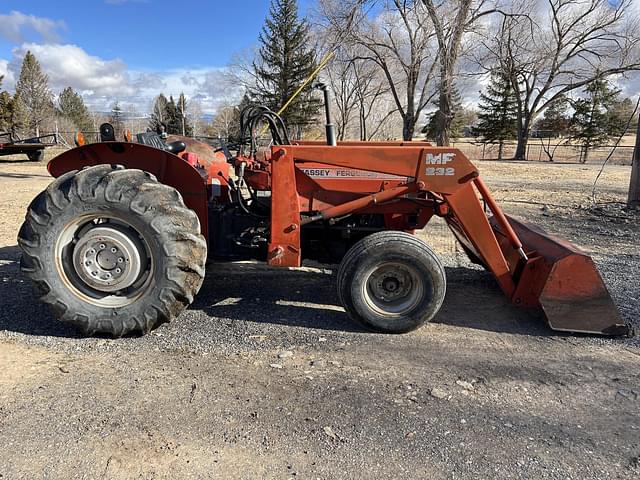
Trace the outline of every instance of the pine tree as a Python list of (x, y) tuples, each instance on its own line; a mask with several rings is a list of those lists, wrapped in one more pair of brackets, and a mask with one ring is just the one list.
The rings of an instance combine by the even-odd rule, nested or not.
[(21, 135), (26, 127), (26, 116), (23, 105), (16, 93), (13, 96), (6, 91), (0, 92), (0, 132), (9, 132), (14, 139), (18, 139)]
[(161, 93), (155, 100), (153, 106), (151, 115), (149, 123), (149, 129), (155, 132), (159, 131), (161, 127), (164, 127), (166, 131), (166, 127), (168, 120), (168, 116), (167, 109), (168, 99)]
[(175, 132), (179, 135), (188, 136), (193, 136), (193, 126), (191, 121), (188, 117), (187, 112), (187, 100), (185, 94), (181, 93), (176, 104), (176, 120), (178, 132)]
[(635, 103), (628, 97), (614, 103), (608, 110), (608, 117), (609, 130), (612, 136), (616, 137), (629, 132), (634, 132), (637, 130), (638, 122), (638, 117), (634, 115)]
[(28, 51), (25, 56), (23, 61), (20, 75), (16, 87), (16, 93), (19, 98), (26, 115), (27, 123), (30, 132), (36, 136), (40, 135), (40, 130), (46, 120), (51, 117), (53, 110), (53, 97), (48, 85), (48, 76), (43, 72), (39, 63), (32, 53)]
[(560, 137), (566, 135), (570, 129), (571, 119), (568, 113), (569, 101), (565, 96), (561, 96), (549, 105), (544, 112), (543, 117), (536, 125), (539, 135), (545, 137)]
[(587, 163), (589, 149), (607, 142), (612, 134), (611, 129), (611, 117), (610, 112), (618, 102), (620, 90), (612, 87), (606, 79), (598, 78), (584, 88), (585, 97), (573, 101), (574, 114), (572, 120), (572, 130), (573, 136), (582, 146), (580, 163)]
[[(271, 0), (269, 13), (259, 37), (259, 62), (254, 62), (253, 67), (257, 82), (256, 88), (250, 93), (259, 103), (277, 111), (283, 106), (316, 68), (314, 52), (309, 47), (309, 27), (305, 21), (298, 18), (298, 6), (296, 0)], [(320, 107), (320, 102), (312, 97), (310, 87), (307, 87), (289, 106), (282, 116), (285, 123), (294, 137), (299, 137), (303, 129), (315, 120)]]
[(513, 87), (509, 78), (498, 70), (491, 73), (491, 79), (485, 93), (480, 93), (480, 100), (478, 118), (479, 122), (474, 131), (475, 135), (482, 137), (484, 142), (498, 143), (499, 147), (498, 154), (498, 160), (502, 159), (504, 144), (506, 140), (515, 138), (517, 131), (517, 99)]
[(153, 131), (159, 131), (160, 127), (163, 127), (165, 132), (171, 135), (192, 136), (194, 127), (193, 123), (187, 114), (188, 108), (188, 104), (185, 94), (181, 93), (177, 102), (171, 95), (168, 100), (165, 95), (161, 93), (155, 100), (153, 106), (148, 128)]
[[(462, 99), (459, 91), (454, 85), (452, 93), (452, 110), (454, 114), (451, 124), (450, 138), (455, 139), (463, 136), (464, 127), (466, 127), (465, 122), (468, 116), (465, 115), (465, 111), (462, 105)], [(440, 119), (441, 112), (437, 109), (430, 117), (428, 122), (422, 130), (428, 140), (436, 140), (438, 135), (438, 129), (443, 123)], [(434, 104), (438, 105), (438, 101), (434, 101)]]
[(169, 100), (166, 106), (166, 113), (167, 117), (166, 128), (167, 133), (171, 135), (182, 135), (182, 119), (177, 105), (172, 95)]
[(58, 100), (58, 113), (61, 117), (65, 118), (73, 123), (77, 129), (83, 132), (88, 132), (92, 130), (93, 126), (91, 116), (81, 96), (70, 87), (66, 87), (60, 94)]
[[(17, 95), (12, 95), (6, 91), (0, 91), (0, 133), (4, 133), (9, 132), (14, 139), (19, 138), (21, 132), (25, 126), (25, 114), (22, 105)], [(0, 76), (0, 86), (1, 88), (4, 76)]]
[(113, 104), (109, 118), (109, 122), (113, 126), (116, 139), (122, 139), (125, 127), (124, 124), (124, 115), (118, 101)]

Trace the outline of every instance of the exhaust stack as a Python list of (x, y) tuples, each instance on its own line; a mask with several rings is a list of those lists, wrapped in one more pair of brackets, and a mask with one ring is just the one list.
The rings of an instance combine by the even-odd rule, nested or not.
[(326, 122), (325, 126), (326, 130), (327, 146), (337, 146), (334, 123), (333, 125), (330, 104), (330, 92), (328, 87), (324, 82), (319, 81), (315, 83), (314, 87), (318, 89), (322, 90), (324, 98), (324, 102)]

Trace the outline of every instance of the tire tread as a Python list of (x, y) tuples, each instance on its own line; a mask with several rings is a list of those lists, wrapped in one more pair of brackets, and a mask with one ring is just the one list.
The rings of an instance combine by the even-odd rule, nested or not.
[[(191, 303), (201, 286), (205, 275), (206, 242), (201, 233), (197, 215), (185, 206), (181, 195), (174, 189), (158, 182), (154, 176), (141, 170), (127, 169), (114, 165), (98, 165), (66, 173), (55, 180), (31, 202), (18, 236), (18, 243), (22, 250), (21, 271), (32, 280), (40, 293), (40, 299), (50, 306), (60, 321), (78, 326), (85, 334), (106, 333), (118, 337), (134, 332), (146, 333), (162, 323), (172, 320)], [(45, 229), (49, 228), (59, 213), (82, 203), (102, 201), (107, 205), (118, 204), (126, 208), (151, 225), (156, 224), (154, 230), (161, 239), (163, 252), (168, 258), (160, 289), (142, 313), (128, 317), (115, 314), (106, 319), (106, 313), (97, 315), (90, 307), (83, 311), (72, 311), (61, 299), (65, 293), (53, 288), (43, 265), (43, 251), (53, 246), (41, 244)]]
[[(352, 246), (350, 250), (346, 253), (339, 266), (337, 274), (337, 291), (339, 300), (351, 317), (368, 327), (377, 330), (392, 333), (402, 333), (419, 327), (423, 322), (417, 324), (407, 328), (386, 328), (362, 317), (355, 309), (351, 297), (350, 282), (361, 259), (382, 248), (388, 248), (390, 244), (400, 245), (404, 244), (415, 248), (422, 254), (427, 255), (431, 264), (437, 269), (436, 275), (443, 279), (446, 290), (446, 274), (443, 264), (436, 254), (421, 240), (415, 236), (405, 232), (397, 231), (380, 231), (372, 234), (362, 239)], [(444, 289), (441, 296), (436, 300), (440, 305), (444, 297)]]

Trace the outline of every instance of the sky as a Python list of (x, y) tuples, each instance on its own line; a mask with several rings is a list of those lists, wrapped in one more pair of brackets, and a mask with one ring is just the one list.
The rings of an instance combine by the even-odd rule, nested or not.
[[(82, 93), (87, 104), (93, 109), (107, 110), (116, 99), (125, 106), (132, 105), (140, 112), (147, 111), (154, 97), (160, 92), (177, 96), (181, 92), (199, 101), (204, 113), (214, 113), (217, 108), (239, 95), (238, 87), (230, 83), (225, 71), (230, 62), (240, 53), (254, 48), (269, 7), (268, 0), (205, 1), (187, 0), (72, 0), (61, 1), (40, 0), (0, 0), (0, 74), (5, 76), (2, 88), (11, 90), (19, 73), (21, 61), (27, 50), (32, 51), (50, 77), (50, 85), (55, 95), (68, 85)], [(304, 0), (299, 2), (302, 15), (310, 2)]]
[[(80, 92), (91, 110), (108, 111), (117, 99), (124, 109), (145, 113), (150, 111), (153, 99), (160, 93), (177, 96), (182, 92), (202, 106), (202, 114), (213, 114), (222, 106), (235, 103), (242, 95), (242, 90), (229, 79), (228, 66), (239, 55), (253, 51), (269, 7), (268, 0), (20, 0), (0, 0), (0, 75), (4, 75), (3, 89), (12, 90), (19, 74), (22, 58), (29, 49), (33, 52), (49, 76), (51, 89), (56, 95), (68, 85)], [(626, 94), (636, 94), (640, 89), (640, 75), (620, 84)], [(466, 103), (477, 103), (477, 88), (470, 87), (465, 98)], [(312, 0), (299, 0), (301, 16), (309, 10)], [(640, 9), (640, 0), (635, 0), (634, 8)]]

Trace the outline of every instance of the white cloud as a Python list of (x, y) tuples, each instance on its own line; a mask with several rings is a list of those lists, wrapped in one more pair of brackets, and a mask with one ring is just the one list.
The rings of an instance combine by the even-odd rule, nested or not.
[[(153, 99), (160, 93), (177, 96), (182, 92), (190, 99), (198, 100), (204, 113), (214, 113), (219, 106), (239, 100), (241, 93), (239, 87), (227, 81), (224, 68), (189, 68), (162, 70), (133, 70), (120, 59), (105, 59), (87, 52), (79, 45), (61, 43), (59, 32), (67, 29), (64, 22), (13, 11), (8, 14), (0, 14), (0, 36), (16, 46), (12, 51), (12, 58), (0, 59), (0, 75), (4, 75), (2, 88), (12, 91), (19, 75), (23, 58), (28, 50), (33, 53), (50, 79), (50, 89), (56, 94), (69, 85), (81, 94), (91, 109), (106, 110), (117, 100), (141, 112), (148, 112)], [(149, 3), (151, 0), (103, 0), (108, 5), (123, 5), (129, 3)]]
[(214, 113), (221, 106), (233, 102), (239, 101), (243, 92), (242, 88), (230, 82), (225, 68), (187, 68), (181, 69), (174, 69), (166, 71), (149, 73), (131, 72), (131, 76), (138, 79), (142, 78), (155, 79), (150, 82), (140, 82), (145, 84), (138, 92), (139, 96), (150, 101), (161, 92), (168, 96), (172, 95), (176, 97), (183, 92), (188, 99), (195, 100), (200, 104), (203, 112), (209, 114)]
[(58, 31), (67, 29), (65, 23), (60, 20), (52, 20), (47, 18), (28, 15), (17, 11), (13, 11), (8, 14), (0, 14), (0, 37), (14, 43), (21, 43), (26, 41), (32, 37), (33, 33), (37, 34), (40, 40), (45, 43), (58, 42), (60, 38)]
[(12, 85), (14, 82), (14, 77), (12, 72), (9, 68), (9, 62), (5, 60), (0, 59), (0, 77), (3, 77), (2, 88), (5, 89), (8, 85)]
[(640, 75), (635, 73), (631, 75), (629, 75), (625, 78), (621, 78), (616, 80), (617, 87), (621, 89), (624, 96), (635, 97), (640, 96)]
[(238, 86), (229, 82), (224, 68), (190, 68), (152, 71), (147, 70), (143, 71), (130, 69), (121, 59), (105, 59), (88, 53), (78, 45), (64, 44), (43, 44), (27, 43), (13, 49), (13, 56), (11, 60), (0, 59), (0, 75), (5, 75), (2, 89), (14, 90), (24, 56), (28, 50), (33, 53), (48, 76), (51, 90), (56, 94), (69, 85), (81, 94), (91, 110), (107, 111), (116, 99), (124, 106), (129, 106), (141, 113), (149, 112), (152, 101), (160, 93), (177, 97), (182, 91), (190, 99), (196, 100), (201, 106), (203, 113), (212, 114), (221, 106), (240, 99), (242, 92)]
[[(14, 58), (21, 61), (27, 51), (31, 51), (39, 61), (43, 69), (49, 77), (52, 86), (64, 87), (70, 85), (81, 92), (91, 95), (130, 95), (134, 93), (134, 88), (130, 85), (125, 63), (118, 59), (112, 60), (106, 60), (90, 55), (81, 48), (75, 45), (51, 44), (47, 45), (31, 44), (25, 44), (13, 50)], [(14, 63), (15, 71), (19, 68), (18, 64)]]

